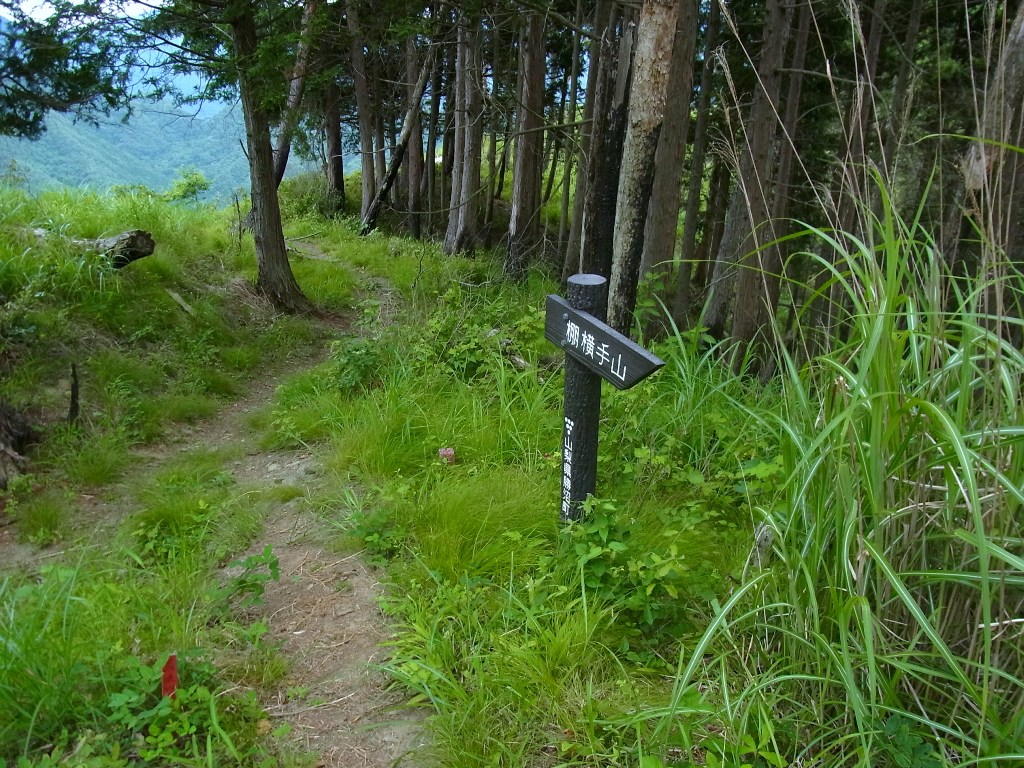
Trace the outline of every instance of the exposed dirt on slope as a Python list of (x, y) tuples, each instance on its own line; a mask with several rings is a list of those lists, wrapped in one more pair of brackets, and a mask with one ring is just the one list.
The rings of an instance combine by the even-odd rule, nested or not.
[[(415, 715), (399, 710), (400, 698), (386, 690), (386, 678), (372, 666), (385, 658), (380, 643), (387, 635), (387, 626), (377, 602), (382, 590), (374, 570), (364, 563), (358, 554), (340, 554), (326, 545), (333, 535), (330, 526), (305, 505), (303, 499), (326, 483), (316, 451), (285, 451), (260, 449), (244, 431), (232, 439), (247, 441), (247, 453), (227, 467), (242, 492), (281, 485), (304, 489), (304, 495), (278, 507), (274, 518), (266, 521), (264, 532), (239, 559), (258, 554), (270, 545), (280, 564), (280, 581), (268, 583), (261, 602), (249, 617), (265, 622), (292, 667), (266, 708), (275, 724), (289, 723), (296, 740), (319, 757), (318, 765), (333, 768), (376, 768), (415, 763), (407, 759), (419, 744), (419, 726)], [(208, 436), (215, 441), (225, 439), (216, 433)]]
[[(239, 559), (271, 547), (280, 564), (280, 581), (266, 583), (262, 603), (249, 609), (248, 618), (265, 623), (289, 664), (289, 672), (265, 703), (273, 727), (288, 723), (298, 747), (317, 755), (317, 765), (326, 768), (375, 768), (418, 764), (415, 755), (422, 732), (417, 714), (400, 708), (401, 698), (386, 690), (386, 679), (374, 666), (386, 657), (380, 644), (389, 630), (378, 604), (382, 589), (375, 572), (356, 554), (340, 554), (328, 545), (335, 531), (304, 502), (327, 483), (316, 448), (291, 451), (265, 449), (250, 424), (255, 413), (272, 403), (276, 388), (292, 375), (313, 366), (320, 360), (308, 358), (252, 383), (250, 391), (205, 422), (184, 426), (159, 443), (136, 450), (139, 466), (132, 468), (135, 476), (158, 470), (167, 461), (185, 451), (227, 449), (235, 458), (224, 467), (241, 493), (283, 485), (301, 489), (304, 495), (275, 506), (265, 522), (263, 533)], [(78, 498), (81, 516), (76, 527), (93, 531), (111, 529), (133, 511), (135, 502), (126, 483)], [(41, 550), (18, 542), (13, 525), (0, 528), (0, 565), (31, 569), (63, 555), (61, 547)], [(378, 298), (382, 314), (391, 310), (394, 299), (386, 290)], [(303, 244), (304, 255), (320, 257), (313, 246)], [(331, 330), (338, 336), (345, 329), (339, 325)]]

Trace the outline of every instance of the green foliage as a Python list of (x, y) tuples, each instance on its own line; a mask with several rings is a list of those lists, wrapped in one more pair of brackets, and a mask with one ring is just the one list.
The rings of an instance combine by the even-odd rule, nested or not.
[(200, 195), (210, 189), (211, 184), (204, 174), (193, 166), (189, 166), (179, 170), (178, 175), (168, 189), (162, 196), (167, 202), (196, 202)]
[[(812, 759), (823, 765), (941, 765), (1002, 759), (1021, 752), (1020, 703), (998, 680), (1020, 681), (1024, 668), (1020, 647), (995, 629), (1019, 598), (1020, 528), (1019, 457), (1012, 456), (1022, 415), (1018, 386), (1024, 360), (996, 331), (998, 320), (980, 312), (991, 285), (950, 280), (937, 259), (934, 244), (917, 222), (900, 219), (882, 188), (882, 216), (870, 241), (848, 253), (830, 231), (812, 233), (844, 256), (833, 276), (851, 307), (844, 340), (803, 366), (787, 358), (782, 414), (759, 416), (781, 432), (778, 459), (763, 454), (756, 482), (783, 480), (772, 503), (759, 503), (765, 537), (754, 550), (732, 599), (721, 605), (695, 646), (681, 647), (672, 702), (664, 711), (648, 713), (659, 739), (675, 729), (674, 707), (694, 680), (719, 679), (723, 718), (735, 734), (762, 732), (766, 712), (786, 726), (775, 731), (771, 750), (789, 764)], [(713, 750), (729, 766), (742, 743), (729, 737)]]
[(939, 768), (940, 762), (933, 745), (925, 741), (920, 734), (912, 730), (911, 720), (895, 714), (887, 718), (883, 727), (883, 738), (880, 751), (888, 758), (888, 764), (898, 768)]
[(240, 572), (232, 576), (222, 591), (224, 599), (240, 597), (242, 607), (261, 604), (267, 581), (280, 581), (280, 570), (278, 558), (274, 554), (271, 546), (267, 545), (259, 554), (251, 555), (228, 564), (227, 568), (240, 568)]
[[(263, 715), (252, 693), (225, 697), (215, 696), (209, 685), (216, 685), (216, 671), (197, 653), (178, 659), (184, 674), (174, 697), (160, 696), (162, 661), (149, 666), (130, 656), (117, 680), (111, 681), (107, 703), (110, 724), (135, 737), (137, 757), (147, 763), (165, 760), (186, 760), (227, 762), (237, 764), (242, 761), (242, 754), (225, 729), (225, 725), (234, 732), (240, 731), (231, 723), (222, 721), (225, 716), (238, 720), (255, 722)], [(251, 739), (255, 729), (250, 725), (247, 730)]]
[(335, 216), (339, 209), (339, 201), (333, 199), (328, 191), (324, 174), (306, 171), (284, 179), (279, 188), (282, 216), (290, 220), (327, 218)]
[[(119, 765), (126, 761), (207, 763), (249, 765), (266, 755), (260, 722), (266, 719), (253, 693), (230, 693), (236, 687), (226, 671), (210, 662), (220, 643), (251, 651), (244, 674), (271, 681), (281, 674), (274, 647), (260, 640), (265, 628), (236, 626), (233, 609), (258, 602), (267, 583), (279, 577), (277, 558), (269, 548), (231, 563), (223, 580), (211, 573), (230, 553), (244, 549), (255, 532), (262, 506), (233, 493), (222, 463), (232, 455), (202, 451), (180, 458), (155, 476), (138, 480), (137, 497), (148, 508), (125, 523), (123, 533), (93, 544), (89, 567), (46, 566), (37, 580), (0, 580), (0, 759), (25, 759), (45, 744), (50, 755), (39, 758), (43, 766), (72, 751), (84, 764)], [(160, 697), (161, 668), (169, 652), (179, 655), (180, 686), (174, 700)]]
[[(656, 623), (672, 619), (682, 606), (680, 602), (680, 586), (686, 574), (687, 566), (674, 543), (670, 543), (658, 551), (653, 551), (647, 546), (638, 546), (632, 539), (632, 525), (615, 515), (615, 504), (592, 500), (585, 507), (587, 513), (585, 519), (572, 526), (567, 533), (581, 571), (584, 586), (602, 602), (616, 605), (627, 623), (636, 624), (638, 633)], [(666, 538), (677, 535), (675, 531), (666, 531)]]
[(73, 113), (77, 118), (95, 119), (95, 115), (106, 114), (127, 102), (134, 57), (119, 43), (117, 33), (86, 7), (59, 4), (50, 7), (44, 19), (26, 12), (20, 3), (4, 1), (0, 6), (3, 10), (3, 39), (0, 48), (0, 67), (4, 72), (4, 86), (0, 91), (0, 135), (37, 138), (46, 130), (45, 118), (50, 111)]
[[(334, 347), (331, 364), (280, 389), (271, 422), (275, 440), (330, 440), (325, 466), (343, 483), (365, 488), (359, 499), (333, 493), (313, 503), (344, 534), (344, 541), (389, 568), (394, 585), (385, 606), (398, 624), (387, 672), (413, 692), (413, 701), (432, 706), (431, 729), (437, 752), (458, 755), (459, 761), (530, 763), (547, 744), (567, 743), (561, 753), (566, 760), (589, 755), (631, 759), (645, 753), (634, 729), (603, 724), (647, 701), (663, 699), (655, 678), (670, 668), (663, 655), (682, 636), (691, 637), (742, 562), (751, 512), (734, 509), (752, 499), (771, 500), (779, 493), (778, 443), (732, 399), (742, 385), (715, 379), (692, 405), (673, 389), (697, 363), (681, 348), (672, 360), (680, 369), (663, 390), (607, 394), (609, 421), (602, 429), (603, 455), (628, 459), (602, 461), (600, 483), (624, 492), (627, 502), (595, 508), (593, 517), (560, 535), (557, 530), (557, 482), (562, 378), (543, 358), (553, 351), (543, 337), (543, 295), (551, 289), (537, 280), (517, 290), (485, 284), (455, 285), (438, 277), (487, 268), (452, 259), (446, 266), (423, 262), (415, 249), (397, 245), (387, 257), (398, 275), (413, 263), (419, 271), (401, 323), (380, 330), (374, 323), (379, 306), (368, 306), (370, 342), (346, 341)], [(702, 430), (715, 431), (718, 439), (707, 449), (696, 442)], [(367, 243), (366, 267), (376, 269), (375, 242)], [(525, 371), (513, 366), (512, 354), (527, 363)], [(439, 456), (439, 449), (452, 449), (453, 462)], [(710, 465), (720, 455), (729, 463)]]

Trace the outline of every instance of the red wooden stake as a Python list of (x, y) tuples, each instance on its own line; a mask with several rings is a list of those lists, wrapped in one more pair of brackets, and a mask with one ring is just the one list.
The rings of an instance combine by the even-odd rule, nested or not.
[(166, 697), (175, 698), (176, 692), (179, 682), (176, 654), (172, 653), (169, 656), (162, 670), (162, 695)]

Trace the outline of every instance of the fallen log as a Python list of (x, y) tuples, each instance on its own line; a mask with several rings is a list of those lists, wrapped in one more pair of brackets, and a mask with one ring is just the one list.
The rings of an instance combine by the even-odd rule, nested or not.
[[(66, 242), (81, 250), (90, 251), (109, 256), (114, 269), (120, 269), (140, 259), (152, 254), (155, 249), (155, 242), (150, 232), (136, 229), (126, 231), (108, 238), (86, 239), (66, 238)], [(30, 231), (37, 239), (44, 240), (54, 236), (52, 232), (38, 228)]]

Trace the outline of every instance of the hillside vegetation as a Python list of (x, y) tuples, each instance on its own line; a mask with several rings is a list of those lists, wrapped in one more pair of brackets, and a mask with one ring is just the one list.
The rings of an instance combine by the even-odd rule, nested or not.
[[(520, 286), (500, 282), (497, 259), (443, 256), (433, 245), (380, 234), (358, 239), (355, 222), (294, 217), (287, 229), (341, 262), (292, 258), (299, 281), (316, 304), (349, 317), (352, 331), (335, 342), (327, 361), (287, 381), (261, 422), (270, 446), (313, 448), (321, 457), (330, 482), (303, 503), (337, 530), (337, 548), (373, 559), (389, 585), (383, 606), (395, 623), (386, 669), (414, 706), (429, 710), (430, 753), (411, 756), (413, 765), (840, 766), (864, 761), (877, 766), (958, 766), (968, 754), (1011, 765), (1024, 759), (1019, 613), (1021, 597), (1022, 356), (990, 330), (977, 308), (983, 289), (963, 282), (946, 303), (936, 303), (927, 234), (885, 210), (875, 248), (845, 255), (867, 291), (849, 296), (853, 311), (845, 342), (826, 357), (786, 366), (769, 386), (730, 373), (701, 332), (677, 333), (655, 347), (667, 368), (634, 390), (604, 393), (598, 492), (583, 523), (558, 528), (562, 369), (543, 333), (543, 296), (556, 288), (538, 271)], [(23, 541), (39, 546), (59, 542), (64, 556), (0, 580), (0, 757), (21, 765), (309, 764), (288, 745), (287, 728), (266, 732), (261, 687), (285, 672), (286, 662), (241, 607), (275, 577), (273, 554), (245, 562), (243, 576), (226, 582), (218, 569), (249, 544), (284, 497), (239, 498), (219, 470), (218, 453), (190, 459), (152, 480), (141, 504), (100, 547), (76, 524), (83, 491), (92, 496), (133, 471), (132, 447), (159, 439), (178, 423), (207, 417), (268, 366), (309, 356), (324, 334), (315, 320), (277, 315), (250, 291), (254, 256), (223, 213), (130, 191), (108, 196), (68, 191), (31, 196), (8, 188), (1, 193), (2, 397), (26, 411), (42, 430), (31, 468), (4, 497), (5, 515)], [(103, 258), (28, 239), (24, 228), (40, 225), (81, 238), (138, 226), (150, 229), (160, 245), (155, 255), (115, 273)], [(175, 701), (159, 697), (160, 667), (169, 652), (184, 649), (189, 672)], [(64, 424), (72, 361), (82, 382), (82, 417), (75, 427)], [(358, 290), (385, 279), (398, 310), (382, 313), (382, 298)], [(302, 210), (290, 186), (285, 209)]]

